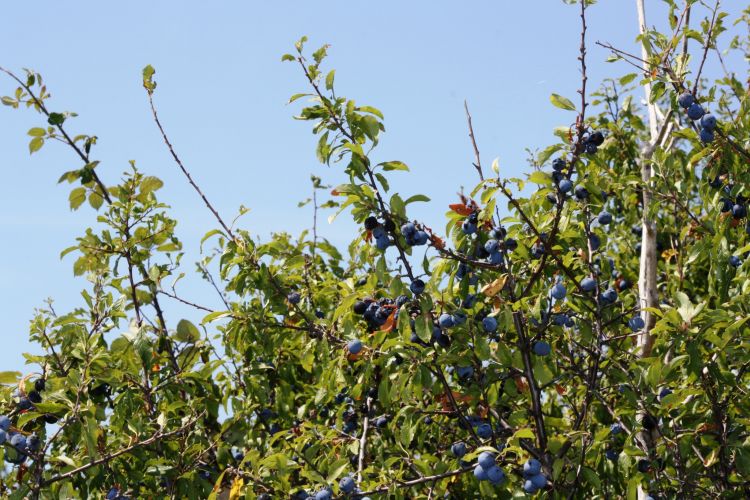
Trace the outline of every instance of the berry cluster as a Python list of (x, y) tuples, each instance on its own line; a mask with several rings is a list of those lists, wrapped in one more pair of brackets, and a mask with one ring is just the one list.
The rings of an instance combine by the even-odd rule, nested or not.
[(529, 494), (532, 494), (541, 489), (545, 488), (547, 484), (547, 479), (541, 471), (541, 464), (538, 460), (531, 458), (523, 465), (523, 475), (526, 480), (524, 484), (524, 491)]
[(506, 477), (504, 472), (496, 463), (495, 455), (489, 452), (482, 452), (478, 457), (474, 472), (475, 477), (480, 481), (488, 481), (494, 485), (500, 485), (505, 481)]
[(699, 124), (701, 127), (699, 134), (700, 138), (703, 143), (708, 143), (714, 141), (714, 133), (717, 123), (716, 118), (711, 114), (706, 114), (702, 106), (696, 101), (694, 96), (690, 92), (685, 92), (678, 97), (678, 102), (679, 106), (686, 110), (688, 118), (694, 121), (700, 120)]

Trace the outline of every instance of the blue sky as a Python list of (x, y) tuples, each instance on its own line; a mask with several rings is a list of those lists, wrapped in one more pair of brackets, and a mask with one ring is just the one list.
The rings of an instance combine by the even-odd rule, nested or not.
[[(185, 271), (192, 271), (201, 236), (216, 225), (170, 159), (151, 120), (140, 72), (147, 63), (156, 67), (159, 86), (156, 97), (162, 121), (188, 168), (221, 213), (230, 220), (241, 204), (251, 208), (240, 224), (264, 239), (273, 231), (299, 232), (312, 224), (311, 209), (297, 207), (297, 202), (309, 196), (311, 172), (333, 185), (341, 182), (340, 168), (318, 165), (309, 124), (291, 119), (300, 107), (286, 104), (289, 95), (308, 90), (297, 66), (279, 61), (303, 33), (310, 37), (309, 48), (331, 43), (328, 67), (335, 67), (338, 93), (382, 109), (387, 122), (377, 160), (403, 160), (413, 173), (393, 175), (392, 189), (407, 194), (426, 193), (434, 202), (410, 213), (436, 228), (444, 227), (442, 215), (460, 187), (476, 183), (462, 100), (469, 102), (484, 164), (499, 156), (503, 175), (517, 176), (526, 171), (526, 148), (540, 148), (553, 141), (552, 128), (570, 123), (573, 114), (552, 107), (548, 97), (553, 91), (574, 99), (580, 80), (577, 60), (580, 28), (577, 8), (557, 0), (452, 2), (386, 1), (371, 3), (327, 1), (219, 2), (134, 0), (127, 2), (40, 2), (32, 14), (22, 1), (4, 5), (0, 64), (15, 71), (27, 66), (42, 73), (53, 95), (50, 109), (75, 111), (81, 116), (67, 123), (70, 132), (95, 134), (100, 138), (92, 156), (100, 160), (99, 173), (106, 182), (114, 182), (133, 158), (142, 170), (166, 180), (160, 198), (172, 206), (186, 251)], [(38, 349), (27, 343), (27, 324), (35, 308), (52, 296), (59, 311), (80, 304), (79, 291), (87, 282), (72, 277), (72, 255), (60, 261), (59, 252), (96, 219), (92, 209), (68, 211), (69, 186), (55, 184), (61, 172), (80, 166), (70, 152), (53, 143), (29, 158), (26, 131), (42, 122), (33, 112), (0, 108), (0, 165), (4, 187), (0, 200), (0, 311), (4, 320), (0, 370), (23, 369), (22, 352)], [(608, 52), (592, 43), (598, 39), (636, 53), (637, 20), (634, 1), (604, 1), (589, 8), (589, 89), (595, 89), (604, 77), (631, 72), (624, 63), (605, 64)], [(332, 225), (321, 223), (319, 233), (339, 244), (349, 242), (356, 229), (344, 215)], [(180, 290), (187, 298), (218, 308), (217, 297), (199, 281), (187, 280)], [(200, 315), (171, 304), (166, 312), (172, 325), (181, 317), (200, 319)], [(648, 1), (650, 23), (662, 23), (662, 2)], [(10, 94), (15, 87), (8, 79), (0, 79), (0, 95)]]

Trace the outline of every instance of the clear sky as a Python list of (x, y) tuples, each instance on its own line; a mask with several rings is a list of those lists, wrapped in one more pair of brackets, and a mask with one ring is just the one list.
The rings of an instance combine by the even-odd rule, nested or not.
[[(437, 228), (443, 228), (443, 215), (459, 188), (476, 184), (462, 101), (469, 101), (484, 164), (500, 156), (503, 175), (519, 175), (526, 171), (526, 148), (541, 148), (553, 141), (552, 128), (570, 123), (573, 114), (552, 107), (548, 97), (553, 91), (574, 99), (579, 83), (578, 53), (580, 25), (577, 8), (555, 0), (450, 2), (446, 1), (341, 2), (337, 1), (147, 1), (107, 2), (82, 0), (74, 2), (37, 1), (32, 11), (24, 2), (4, 4), (0, 64), (17, 72), (26, 66), (42, 73), (52, 93), (51, 109), (75, 111), (81, 116), (66, 123), (71, 132), (96, 134), (100, 139), (92, 157), (101, 160), (98, 171), (106, 182), (115, 182), (131, 158), (145, 171), (166, 180), (160, 198), (172, 206), (186, 251), (185, 271), (192, 271), (201, 236), (215, 223), (172, 163), (151, 120), (140, 72), (147, 63), (157, 68), (157, 100), (162, 121), (188, 168), (222, 214), (231, 219), (241, 203), (251, 208), (240, 224), (264, 239), (273, 231), (299, 232), (312, 224), (311, 208), (297, 208), (297, 202), (309, 196), (311, 172), (333, 185), (341, 181), (340, 167), (327, 168), (316, 162), (310, 124), (291, 119), (300, 107), (285, 104), (291, 94), (307, 90), (298, 66), (279, 61), (303, 33), (310, 37), (309, 48), (331, 43), (328, 67), (335, 67), (338, 93), (382, 109), (387, 123), (377, 160), (402, 160), (411, 166), (412, 174), (395, 173), (391, 188), (404, 194), (426, 193), (434, 202), (410, 213)], [(0, 198), (0, 312), (3, 318), (0, 370), (23, 369), (29, 318), (46, 297), (53, 297), (60, 311), (79, 304), (79, 291), (87, 283), (72, 276), (73, 256), (60, 260), (59, 255), (96, 217), (89, 207), (72, 213), (68, 208), (69, 186), (55, 184), (61, 172), (81, 166), (62, 145), (51, 144), (29, 158), (26, 130), (43, 122), (33, 112), (0, 108), (0, 169), (4, 186)], [(624, 63), (605, 64), (608, 52), (592, 43), (599, 39), (636, 53), (637, 19), (634, 0), (603, 0), (589, 9), (589, 88), (595, 89), (604, 77), (631, 72)], [(356, 229), (345, 215), (329, 226), (324, 219), (318, 232), (340, 244), (350, 241)], [(187, 297), (218, 309), (218, 299), (200, 282), (187, 280), (180, 290)], [(649, 22), (664, 25), (662, 1), (648, 0)], [(201, 316), (170, 304), (167, 314), (172, 325), (183, 315), (198, 320)], [(9, 79), (0, 79), (0, 94), (9, 95), (15, 87)]]

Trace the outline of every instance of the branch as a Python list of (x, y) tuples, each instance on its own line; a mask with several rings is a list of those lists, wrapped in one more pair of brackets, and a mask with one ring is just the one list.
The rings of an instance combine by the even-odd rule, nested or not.
[(159, 431), (147, 439), (138, 442), (79, 467), (70, 471), (52, 477), (42, 482), (39, 486), (44, 487), (56, 482), (72, 477), (91, 468), (110, 461), (120, 456), (128, 453), (134, 450), (163, 440), (179, 434), (183, 432), (194, 425), (205, 413), (204, 411), (196, 417), (177, 429), (166, 433)]
[[(472, 467), (471, 468), (459, 469), (431, 476), (427, 476), (412, 480), (406, 481), (397, 481), (396, 488), (406, 488), (443, 479), (448, 478), (473, 471)], [(394, 486), (385, 486), (369, 491), (360, 493), (353, 495), (353, 498), (361, 498), (368, 495), (372, 495), (386, 493), (391, 490)]]
[(153, 95), (151, 91), (148, 91), (148, 99), (154, 120), (171, 155), (191, 185), (199, 195), (207, 207), (212, 213), (216, 219), (230, 238), (235, 239), (233, 232), (226, 224), (218, 212), (208, 200), (200, 188), (194, 181), (190, 173), (189, 173), (176, 153), (159, 119), (158, 114), (153, 101)]
[[(0, 71), (4, 72), (17, 82), (29, 95), (42, 113), (49, 118), (50, 113), (45, 106), (42, 100), (38, 98), (29, 87), (12, 72), (0, 66)], [(83, 152), (78, 146), (70, 137), (60, 123), (54, 126), (63, 136), (66, 142), (77, 154), (84, 162), (87, 166), (90, 162), (88, 154)], [(103, 197), (109, 205), (113, 202), (105, 186), (95, 171), (91, 168), (91, 173), (93, 178), (100, 190)]]
[(484, 178), (481, 163), (480, 155), (476, 141), (473, 128), (471, 115), (469, 111), (468, 105), (466, 99), (464, 102), (464, 106), (468, 124), (469, 134), (472, 144), (475, 155), (475, 162), (473, 165), (477, 171), (481, 181), (484, 181)]

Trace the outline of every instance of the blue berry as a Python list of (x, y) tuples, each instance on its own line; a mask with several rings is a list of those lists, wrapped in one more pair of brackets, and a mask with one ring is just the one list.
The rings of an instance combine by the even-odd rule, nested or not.
[(348, 475), (340, 480), (339, 485), (340, 489), (346, 494), (351, 493), (354, 489), (356, 485), (353, 478)]
[(702, 128), (707, 129), (712, 131), (716, 127), (717, 121), (714, 115), (710, 114), (705, 114), (701, 119), (700, 124)]
[(539, 474), (541, 470), (541, 463), (537, 459), (531, 458), (525, 462), (523, 468), (523, 472), (524, 476), (528, 477)]
[(464, 234), (469, 235), (474, 234), (477, 230), (477, 225), (467, 220), (462, 223), (462, 230)]
[(684, 109), (688, 109), (695, 101), (694, 97), (690, 92), (685, 92), (678, 97), (678, 105)]
[(486, 470), (490, 468), (496, 464), (495, 457), (492, 453), (484, 451), (480, 454), (477, 460), (477, 462), (480, 466)]
[(698, 120), (702, 118), (705, 112), (702, 106), (699, 103), (695, 102), (687, 109), (687, 116), (692, 120)]
[(581, 288), (586, 292), (590, 292), (596, 289), (597, 285), (596, 280), (591, 277), (585, 277), (580, 283)]
[(598, 216), (597, 219), (600, 224), (605, 225), (610, 224), (612, 221), (612, 216), (609, 212), (605, 211), (601, 211)]
[(610, 433), (614, 435), (620, 434), (623, 430), (621, 424), (617, 423), (613, 423), (610, 427)]
[(490, 425), (491, 424), (483, 423), (477, 427), (477, 434), (480, 438), (485, 439), (487, 439), (491, 437), (493, 433), (492, 428)]
[(424, 291), (425, 287), (425, 282), (420, 279), (417, 278), (411, 282), (410, 287), (411, 292), (415, 294), (420, 294)]
[(348, 350), (351, 354), (357, 354), (361, 351), (362, 347), (362, 342), (358, 339), (354, 339), (349, 342), (347, 346)]
[(631, 329), (634, 332), (642, 330), (645, 326), (645, 322), (641, 316), (634, 316), (628, 321), (628, 325)]
[(447, 313), (444, 313), (439, 316), (438, 322), (441, 328), (450, 328), (454, 326), (455, 322), (453, 316)]
[(533, 349), (534, 353), (539, 356), (546, 356), (550, 354), (551, 348), (550, 344), (545, 341), (538, 341), (534, 343)]
[(499, 250), (499, 244), (498, 240), (494, 239), (490, 239), (485, 243), (484, 247), (487, 253), (491, 254)]
[(474, 475), (477, 480), (482, 481), (488, 480), (488, 477), (486, 472), (484, 468), (483, 469), (480, 465), (476, 465), (474, 469)]
[(485, 331), (488, 332), (493, 332), (497, 330), (498, 324), (497, 319), (494, 317), (487, 316), (482, 320), (482, 324)]
[(487, 477), (490, 482), (496, 485), (502, 483), (505, 479), (505, 473), (497, 465), (493, 465), (495, 466), (490, 467), (486, 472)]
[(551, 288), (550, 295), (557, 300), (563, 300), (566, 295), (566, 289), (562, 283), (557, 283)]
[(699, 137), (702, 143), (708, 143), (713, 142), (714, 138), (715, 138), (713, 130), (706, 128), (702, 128), (699, 133)]
[(568, 179), (563, 179), (559, 182), (558, 187), (560, 191), (560, 192), (565, 193), (569, 192), (573, 187), (573, 186), (572, 182)]
[(301, 299), (301, 295), (297, 292), (290, 292), (287, 296), (287, 300), (292, 304), (297, 304), (299, 303)]
[(454, 456), (458, 458), (462, 457), (466, 454), (467, 450), (466, 444), (463, 442), (456, 442), (458, 443), (454, 443), (451, 447), (451, 451)]
[(741, 266), (742, 262), (740, 258), (738, 256), (732, 255), (729, 259), (729, 263), (731, 266), (736, 268)]

